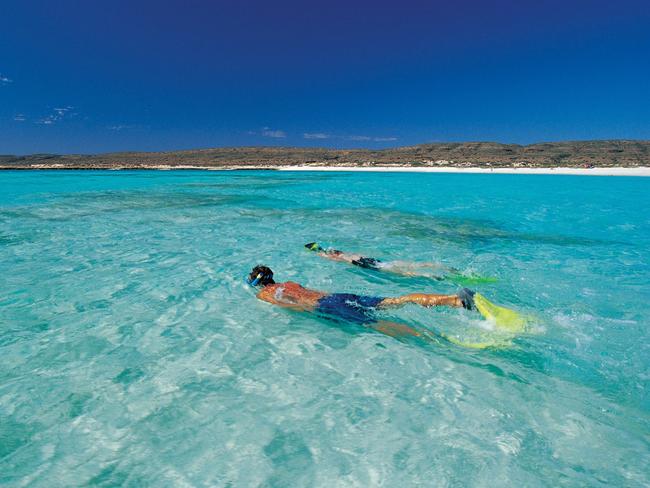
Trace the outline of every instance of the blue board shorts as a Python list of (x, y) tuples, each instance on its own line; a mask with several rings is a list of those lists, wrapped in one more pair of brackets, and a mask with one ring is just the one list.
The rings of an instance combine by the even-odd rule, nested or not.
[(376, 270), (380, 269), (381, 261), (374, 258), (362, 257), (357, 260), (351, 261), (352, 264), (363, 268)]
[(319, 300), (315, 312), (323, 314), (331, 318), (340, 319), (349, 322), (359, 324), (366, 324), (378, 321), (374, 316), (375, 308), (385, 299), (381, 297), (363, 296), (354, 294), (340, 293), (336, 293), (324, 297)]

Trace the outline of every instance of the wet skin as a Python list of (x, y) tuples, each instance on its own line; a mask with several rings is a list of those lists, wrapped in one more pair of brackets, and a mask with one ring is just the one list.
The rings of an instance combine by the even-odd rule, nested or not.
[[(295, 282), (285, 282), (265, 285), (257, 295), (258, 299), (283, 307), (295, 310), (312, 312), (316, 310), (319, 301), (330, 293), (308, 289)], [(463, 307), (458, 295), (448, 295), (416, 293), (402, 296), (385, 298), (378, 304), (377, 308), (389, 308), (400, 307), (410, 303), (426, 307), (440, 306)], [(421, 333), (407, 325), (386, 321), (378, 321), (368, 325), (379, 332), (394, 337), (404, 337), (408, 336), (421, 337)]]
[[(427, 269), (435, 270), (440, 273), (457, 272), (457, 270), (437, 263), (400, 261), (392, 261), (388, 262), (382, 262), (379, 269), (388, 272), (404, 276), (426, 276), (422, 271)], [(333, 261), (344, 262), (352, 264), (364, 258), (361, 254), (349, 253), (334, 249), (329, 249), (320, 251), (316, 255)]]

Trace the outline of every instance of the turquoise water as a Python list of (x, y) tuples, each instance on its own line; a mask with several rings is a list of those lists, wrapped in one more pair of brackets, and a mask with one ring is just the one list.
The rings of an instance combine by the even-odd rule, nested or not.
[[(650, 179), (554, 176), (247, 172), (60, 172), (0, 172), (0, 484), (40, 486), (344, 486), (648, 486), (650, 482), (649, 351), (650, 249)], [(419, 291), (455, 293), (454, 283), (394, 277), (321, 259), (302, 248), (313, 240), (377, 258), (443, 262), (464, 272), (499, 278), (476, 289), (494, 301), (535, 317), (531, 325), (507, 347), (473, 351), (441, 340), (429, 344), (400, 340), (259, 302), (242, 277), (256, 263), (272, 266), (279, 280), (290, 279), (324, 291), (390, 295)], [(475, 312), (409, 307), (382, 315), (432, 333), (466, 338), (495, 333)]]

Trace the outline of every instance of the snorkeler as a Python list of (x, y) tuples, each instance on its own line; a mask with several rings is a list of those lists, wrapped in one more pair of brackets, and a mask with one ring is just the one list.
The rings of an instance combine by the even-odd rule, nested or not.
[(409, 304), (416, 304), (424, 307), (445, 306), (475, 310), (474, 292), (465, 288), (457, 294), (451, 295), (416, 293), (395, 297), (362, 296), (348, 293), (328, 293), (306, 288), (295, 282), (276, 283), (273, 278), (273, 271), (265, 266), (259, 265), (253, 268), (246, 281), (252, 286), (261, 288), (256, 297), (269, 303), (296, 310), (314, 312), (327, 317), (361, 325), (369, 326), (378, 331), (394, 337), (414, 336), (419, 338), (422, 334), (407, 325), (380, 320), (374, 315), (377, 310), (399, 307)]
[[(316, 242), (311, 242), (305, 245), (306, 248), (317, 253), (319, 256), (336, 261), (340, 261), (352, 264), (361, 268), (372, 269), (380, 271), (385, 271), (406, 276), (420, 276), (437, 279), (442, 279), (442, 275), (446, 273), (458, 273), (457, 269), (451, 268), (435, 263), (415, 263), (407, 261), (382, 261), (378, 259), (366, 257), (359, 254), (349, 253), (330, 248), (326, 249)], [(435, 270), (438, 272), (428, 271), (426, 270)]]
[(320, 256), (335, 261), (346, 262), (359, 267), (372, 270), (389, 272), (395, 274), (403, 276), (430, 278), (438, 281), (447, 280), (454, 282), (460, 285), (467, 285), (489, 283), (496, 281), (496, 279), (474, 275), (464, 275), (457, 269), (436, 263), (422, 262), (396, 261), (382, 261), (378, 259), (357, 254), (344, 252), (339, 250), (330, 248), (326, 249), (315, 242), (304, 244), (308, 250), (315, 252)]

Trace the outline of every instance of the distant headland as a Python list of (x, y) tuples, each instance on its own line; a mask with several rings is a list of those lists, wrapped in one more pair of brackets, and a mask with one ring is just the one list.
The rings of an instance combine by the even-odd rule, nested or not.
[(289, 147), (231, 147), (163, 152), (120, 152), (100, 154), (36, 154), (20, 156), (0, 155), (0, 169), (259, 169), (288, 169), (292, 167), (307, 169), (311, 167), (346, 168), (432, 168), (524, 169), (529, 168), (547, 169), (558, 168), (638, 168), (650, 166), (650, 140), (595, 140), (590, 141), (550, 142), (525, 145), (485, 142), (433, 143), (377, 150), (369, 149), (336, 149)]

